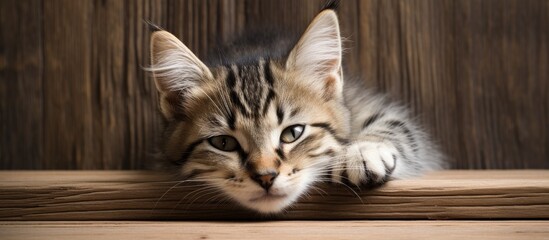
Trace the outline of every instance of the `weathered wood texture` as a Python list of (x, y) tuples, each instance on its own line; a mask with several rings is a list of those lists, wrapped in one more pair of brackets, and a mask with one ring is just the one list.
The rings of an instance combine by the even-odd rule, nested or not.
[(179, 219), (209, 220), (230, 219), (305, 219), (309, 220), (334, 219), (549, 219), (549, 171), (516, 170), (514, 171), (445, 171), (430, 174), (420, 179), (391, 181), (383, 187), (375, 190), (365, 191), (352, 190), (341, 185), (322, 186), (316, 191), (312, 191), (284, 214), (272, 216), (262, 216), (242, 209), (223, 197), (219, 192), (200, 183), (180, 183), (158, 173), (138, 171), (0, 171), (0, 220), (156, 220)]
[(443, 239), (495, 239), (499, 240), (512, 239), (526, 239), (530, 240), (545, 239), (549, 236), (549, 221), (500, 221), (496, 222), (484, 221), (302, 221), (258, 222), (122, 222), (0, 222), (0, 236), (4, 240), (35, 239), (67, 239), (82, 240), (86, 239), (95, 240), (99, 238), (120, 240), (133, 239), (233, 239), (237, 240), (274, 239), (316, 239), (320, 240), (327, 239)]
[[(141, 20), (152, 20), (177, 35), (199, 56), (203, 56), (217, 41), (226, 41), (242, 31), (262, 25), (276, 25), (291, 31), (302, 31), (324, 1), (195, 0), (191, 1), (151, 0), (128, 1), (108, 0), (83, 0), (78, 2), (67, 0), (2, 0), (0, 6), (0, 169), (141, 169), (150, 157), (161, 129), (153, 83), (140, 68), (148, 63), (148, 32)], [(388, 93), (410, 106), (443, 147), (455, 168), (549, 168), (549, 146), (549, 1), (489, 0), (346, 0), (341, 3), (340, 13), (343, 36), (347, 38), (345, 63), (349, 71), (357, 73), (370, 85)]]

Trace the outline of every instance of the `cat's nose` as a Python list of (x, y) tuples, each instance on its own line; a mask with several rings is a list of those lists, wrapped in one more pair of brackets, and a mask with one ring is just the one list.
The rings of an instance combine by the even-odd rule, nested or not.
[(278, 173), (274, 171), (271, 171), (266, 174), (254, 174), (251, 178), (255, 181), (263, 188), (267, 191), (268, 191), (271, 186), (272, 186), (275, 179), (278, 175)]

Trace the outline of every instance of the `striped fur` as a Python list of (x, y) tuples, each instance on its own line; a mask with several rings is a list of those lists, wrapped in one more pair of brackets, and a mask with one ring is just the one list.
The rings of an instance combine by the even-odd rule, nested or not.
[(161, 157), (170, 169), (177, 169), (182, 177), (198, 179), (208, 183), (204, 193), (215, 194), (217, 190), (244, 206), (262, 213), (279, 212), (294, 202), (317, 182), (329, 180), (361, 186), (378, 185), (390, 179), (414, 176), (426, 171), (440, 167), (440, 155), (423, 131), (411, 120), (406, 110), (366, 90), (355, 81), (347, 81), (344, 86), (341, 68), (341, 44), (337, 16), (332, 9), (324, 9), (312, 22), (300, 39), (284, 55), (246, 54), (246, 48), (238, 49), (245, 61), (229, 61), (207, 66), (174, 36), (164, 30), (153, 33), (151, 40), (151, 66), (148, 70), (153, 73), (160, 96), (160, 107), (167, 123), (161, 147)]

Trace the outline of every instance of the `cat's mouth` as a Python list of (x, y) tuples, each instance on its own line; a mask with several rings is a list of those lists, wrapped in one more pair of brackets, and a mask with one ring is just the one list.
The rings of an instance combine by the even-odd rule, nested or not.
[(267, 192), (258, 197), (253, 198), (248, 201), (253, 202), (258, 202), (271, 201), (275, 201), (283, 199), (287, 197), (287, 195), (285, 194), (274, 194)]

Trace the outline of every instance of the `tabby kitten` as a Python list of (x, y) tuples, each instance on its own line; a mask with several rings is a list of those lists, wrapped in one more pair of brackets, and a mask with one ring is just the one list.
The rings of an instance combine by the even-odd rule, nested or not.
[(347, 182), (359, 186), (382, 184), (388, 180), (415, 176), (425, 171), (440, 168), (440, 155), (422, 131), (410, 118), (407, 110), (363, 88), (358, 81), (347, 81), (344, 87), (342, 68), (342, 45), (337, 15), (332, 9), (326, 8), (316, 16), (298, 41), (287, 48), (279, 46), (293, 42), (279, 39), (271, 41), (274, 45), (262, 46), (266, 41), (251, 45), (233, 44), (219, 56), (222, 61), (206, 65), (172, 34), (159, 29), (152, 34), (151, 45), (152, 72), (160, 95), (160, 109), (167, 123), (161, 157), (171, 164), (183, 177), (199, 179), (246, 207), (264, 213), (279, 212), (297, 200), (315, 183), (329, 179), (335, 182)]

